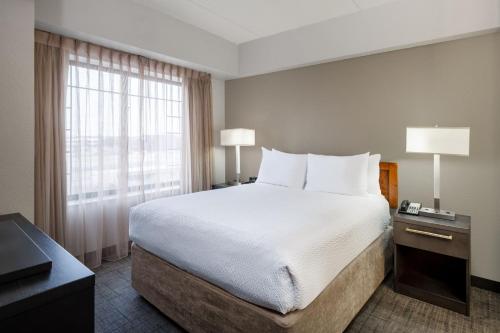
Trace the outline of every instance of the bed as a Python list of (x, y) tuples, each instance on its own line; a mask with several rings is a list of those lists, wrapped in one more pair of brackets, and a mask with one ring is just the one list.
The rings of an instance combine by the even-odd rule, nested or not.
[(391, 266), (391, 234), (389, 209), (397, 206), (397, 165), (393, 163), (380, 163), (380, 183), (383, 196), (373, 195), (358, 197), (288, 189), (266, 184), (254, 184), (152, 201), (139, 206), (131, 212), (130, 236), (132, 241), (132, 285), (143, 297), (184, 328), (191, 332), (335, 332), (344, 330), (384, 278)]

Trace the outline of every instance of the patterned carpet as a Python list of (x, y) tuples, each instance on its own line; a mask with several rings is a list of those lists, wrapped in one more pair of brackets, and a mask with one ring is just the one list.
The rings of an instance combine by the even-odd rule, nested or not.
[[(500, 294), (472, 287), (472, 295), (471, 316), (467, 317), (393, 292), (392, 287), (392, 279), (388, 278), (379, 288), (348, 328), (347, 332), (446, 332), (500, 332)], [(106, 263), (96, 270), (95, 313), (96, 332), (182, 332), (184, 331), (137, 294), (130, 284), (130, 258), (126, 258), (119, 261)]]

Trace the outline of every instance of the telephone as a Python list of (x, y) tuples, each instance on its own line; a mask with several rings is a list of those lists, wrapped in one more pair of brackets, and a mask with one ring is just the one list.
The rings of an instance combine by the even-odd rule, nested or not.
[(419, 212), (422, 206), (422, 204), (421, 203), (417, 203), (411, 202), (408, 200), (403, 200), (401, 203), (399, 210), (399, 213), (407, 214), (412, 215), (419, 215)]

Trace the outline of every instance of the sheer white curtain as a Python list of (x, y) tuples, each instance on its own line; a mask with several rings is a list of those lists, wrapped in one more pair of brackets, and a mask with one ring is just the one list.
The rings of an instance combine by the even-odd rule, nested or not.
[(91, 268), (99, 265), (102, 259), (115, 259), (128, 255), (128, 217), (129, 207), (150, 199), (208, 189), (211, 183), (212, 121), (211, 78), (208, 74), (99, 46), (43, 31), (35, 30), (36, 103), (35, 132), (36, 139), (35, 188), (36, 224)]
[(182, 77), (170, 65), (76, 41), (74, 47), (66, 49), (69, 65), (67, 74), (65, 110), (66, 134), (67, 212), (65, 233), (67, 249), (91, 267), (99, 265), (102, 259), (116, 259), (128, 255), (128, 212), (130, 207), (144, 201), (163, 196), (175, 195), (191, 191), (191, 178), (189, 114), (186, 110)]

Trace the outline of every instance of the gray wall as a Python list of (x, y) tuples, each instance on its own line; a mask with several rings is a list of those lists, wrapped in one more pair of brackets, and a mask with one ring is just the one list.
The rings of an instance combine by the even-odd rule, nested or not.
[(225, 128), (225, 81), (212, 78), (212, 94), (213, 116), (213, 131), (212, 129), (214, 147), (213, 154), (213, 159), (212, 182), (215, 184), (225, 182), (225, 148), (219, 144), (219, 134), (220, 130)]
[(33, 222), (34, 208), (34, 4), (33, 0), (0, 0), (0, 7), (0, 214), (15, 212), (20, 212)]
[[(442, 156), (442, 166), (441, 207), (472, 215), (472, 274), (500, 282), (500, 32), (488, 35), (302, 68), (236, 80), (226, 81), (226, 128), (243, 127), (256, 129), (256, 147), (242, 147), (242, 176), (257, 175), (260, 159), (260, 145), (295, 153), (350, 154), (365, 152), (381, 153), (385, 161), (399, 162), (399, 197), (421, 202), (428, 207), (432, 205), (433, 190), (432, 155), (405, 154), (405, 126), (471, 126), (471, 144), (470, 157)], [(234, 177), (234, 150), (227, 148), (226, 175), (228, 181)]]

